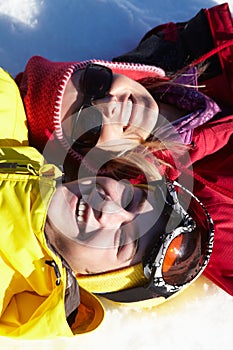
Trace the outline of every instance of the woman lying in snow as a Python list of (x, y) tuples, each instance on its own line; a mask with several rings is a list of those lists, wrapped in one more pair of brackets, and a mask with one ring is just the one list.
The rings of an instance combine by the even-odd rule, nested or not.
[[(29, 130), (29, 142), (60, 166), (65, 162), (65, 181), (78, 177), (78, 181), (60, 184), (57, 188), (54, 180), (58, 171), (56, 167), (41, 166), (42, 158), (33, 148), (21, 146), (28, 145), (25, 117), (16, 89), (8, 76), (2, 71), (3, 100), (6, 105), (3, 118), (9, 113), (9, 123), (1, 135), (3, 184), (1, 190), (4, 201), (4, 232), (9, 232), (3, 245), (1, 256), (7, 279), (2, 291), (1, 331), (5, 336), (50, 337), (62, 335), (72, 335), (68, 322), (75, 333), (95, 328), (101, 321), (103, 314), (101, 304), (89, 292), (100, 293), (111, 299), (121, 302), (138, 302), (144, 304), (148, 300), (151, 305), (161, 302), (195, 279), (205, 267), (212, 251), (213, 237), (212, 216), (216, 231), (214, 248), (210, 261), (204, 272), (210, 279), (232, 294), (231, 238), (232, 176), (231, 162), (232, 154), (232, 117), (224, 112), (231, 107), (225, 103), (224, 111), (209, 97), (199, 92), (196, 87), (186, 87), (185, 73), (174, 82), (167, 79), (162, 69), (141, 65), (112, 63), (100, 61), (80, 63), (54, 63), (38, 57), (30, 59), (24, 74), (17, 77), (25, 106)], [(97, 153), (99, 148), (104, 152), (114, 150), (114, 157), (121, 156), (124, 161), (121, 169), (117, 168), (118, 179), (123, 173), (127, 158), (134, 159), (137, 167), (145, 163), (145, 171), (133, 176), (132, 165), (126, 177), (134, 186), (98, 175), (108, 173), (109, 167), (105, 168), (101, 152), (101, 162), (96, 158), (88, 156), (93, 147)], [(175, 181), (180, 176), (186, 185), (190, 186), (190, 173), (194, 179), (194, 196)], [(77, 172), (77, 164), (81, 159), (87, 172), (98, 176), (85, 179)], [(189, 85), (196, 80), (195, 70), (190, 70), (188, 80)], [(184, 158), (184, 146), (176, 145), (182, 141), (187, 145), (188, 157)], [(80, 306), (76, 280), (72, 277), (72, 269), (80, 285)], [(89, 107), (93, 112), (93, 105), (95, 120), (87, 119)], [(175, 149), (168, 149), (170, 138)], [(23, 226), (25, 235), (19, 240), (22, 230)], [(135, 153), (141, 161), (136, 163)], [(188, 168), (193, 163), (193, 172)]]

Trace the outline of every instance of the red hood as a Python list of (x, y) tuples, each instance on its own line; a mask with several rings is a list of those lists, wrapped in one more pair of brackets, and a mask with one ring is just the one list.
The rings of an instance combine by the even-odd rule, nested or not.
[(114, 73), (123, 74), (135, 80), (138, 80), (148, 76), (155, 77), (164, 77), (165, 73), (162, 69), (152, 66), (138, 64), (109, 62), (101, 60), (93, 60), (78, 62), (53, 62), (38, 56), (34, 56), (29, 60), (23, 73), (19, 74), (16, 80), (19, 86), (25, 106), (27, 116), (30, 141), (31, 145), (42, 151), (53, 132), (66, 148), (67, 143), (62, 132), (60, 117), (62, 99), (67, 83), (74, 72), (79, 69), (83, 69), (90, 61), (110, 67)]

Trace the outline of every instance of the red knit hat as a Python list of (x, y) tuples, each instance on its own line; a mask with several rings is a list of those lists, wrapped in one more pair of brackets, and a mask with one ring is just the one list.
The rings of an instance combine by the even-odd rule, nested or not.
[(25, 71), (19, 75), (16, 79), (20, 89), (26, 110), (29, 131), (30, 143), (42, 152), (46, 143), (53, 133), (59, 141), (60, 140), (64, 147), (70, 147), (64, 137), (61, 125), (61, 107), (62, 99), (67, 83), (74, 72), (85, 67), (90, 61), (110, 67), (114, 73), (123, 74), (135, 80), (141, 79), (145, 77), (164, 77), (165, 73), (162, 69), (152, 66), (143, 65), (139, 64), (121, 63), (110, 62), (101, 60), (93, 60), (78, 62), (53, 62), (38, 56), (34, 56), (27, 63)]

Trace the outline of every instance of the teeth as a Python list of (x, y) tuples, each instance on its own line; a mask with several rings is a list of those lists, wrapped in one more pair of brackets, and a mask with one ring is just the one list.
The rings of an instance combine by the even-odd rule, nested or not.
[(78, 206), (76, 214), (77, 214), (77, 221), (80, 222), (84, 222), (84, 217), (87, 206), (85, 202), (84, 203), (83, 199), (80, 199), (79, 206)]
[(129, 99), (128, 99), (125, 110), (123, 114), (123, 124), (126, 128), (128, 126), (131, 116), (132, 112), (133, 104), (131, 100)]
[(78, 209), (81, 211), (84, 211), (86, 207), (84, 203), (83, 203), (81, 204), (80, 204)]

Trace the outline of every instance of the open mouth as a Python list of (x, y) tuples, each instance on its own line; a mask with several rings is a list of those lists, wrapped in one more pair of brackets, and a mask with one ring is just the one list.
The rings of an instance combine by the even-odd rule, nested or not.
[(84, 201), (82, 197), (78, 200), (76, 208), (76, 220), (79, 230), (80, 235), (84, 234), (86, 232), (84, 232), (86, 225), (88, 214), (88, 204)]

